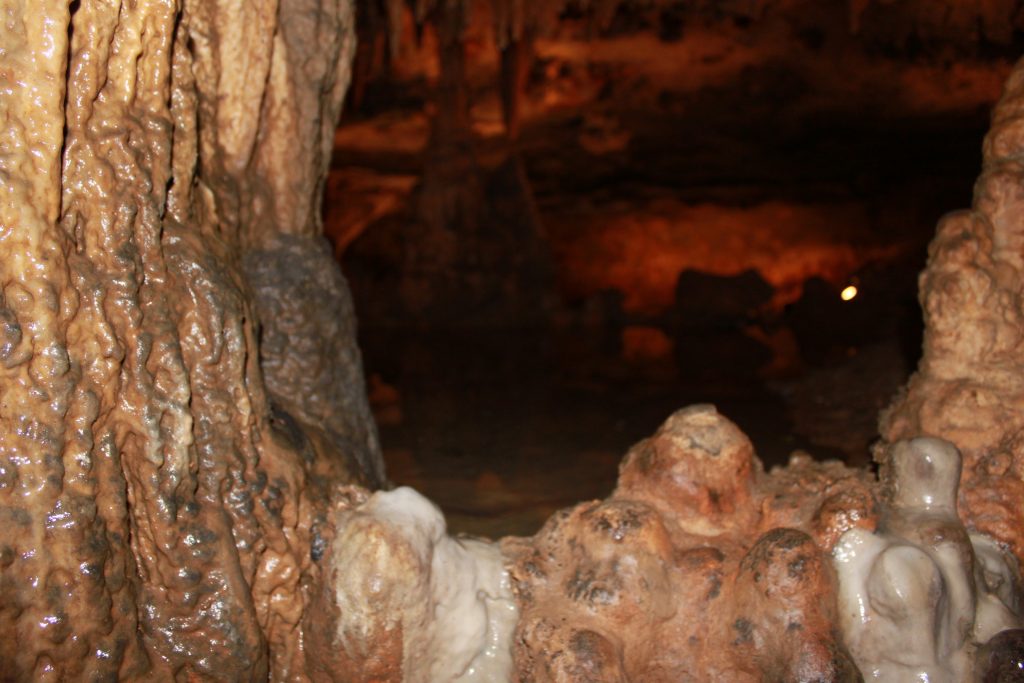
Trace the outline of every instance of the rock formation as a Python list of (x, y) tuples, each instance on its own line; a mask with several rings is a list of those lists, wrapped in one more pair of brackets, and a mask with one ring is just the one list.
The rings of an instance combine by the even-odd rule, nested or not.
[(505, 538), (499, 545), (447, 537), (438, 510), (409, 489), (356, 497), (335, 517), (338, 534), (333, 543), (333, 600), (340, 614), (334, 643), (344, 680), (513, 680), (537, 682), (627, 681), (898, 680), (966, 681), (1019, 660), (1021, 582), (1017, 559), (989, 537), (968, 531), (954, 509), (961, 457), (950, 443), (926, 437), (891, 445), (880, 485), (867, 473), (797, 455), (788, 466), (765, 474), (743, 432), (709, 405), (678, 410), (651, 438), (638, 443), (623, 460), (617, 490), (605, 501), (591, 501), (557, 513), (534, 538)]
[(1009, 545), (1020, 560), (1024, 561), (1024, 511), (1020, 504), (1024, 491), (1024, 390), (1019, 379), (1024, 360), (1022, 305), (1024, 263), (1024, 65), (1018, 64), (994, 113), (992, 127), (984, 143), (984, 167), (975, 188), (974, 209), (947, 216), (939, 226), (929, 252), (929, 263), (920, 280), (920, 299), (925, 318), (924, 356), (905, 391), (881, 417), (882, 434), (891, 442), (920, 435), (939, 436), (957, 445), (963, 455), (963, 478), (958, 501), (960, 513), (970, 526)]
[(633, 448), (622, 463), (618, 488), (608, 500), (590, 502), (556, 514), (534, 539), (509, 539), (505, 543), (521, 613), (515, 641), (516, 666), (520, 681), (852, 680), (856, 671), (839, 639), (835, 598), (835, 577), (827, 551), (842, 533), (857, 526), (873, 526), (875, 506), (867, 474), (798, 457), (788, 468), (767, 476), (754, 455), (752, 445), (737, 427), (707, 405), (677, 411), (652, 437)]
[(443, 515), (437, 507), (410, 488), (404, 487), (388, 492), (378, 492), (340, 513), (337, 519), (338, 536), (333, 546), (334, 595), (340, 613), (332, 647), (337, 653), (336, 680), (358, 681), (399, 680), (411, 683), (433, 683), (437, 681), (484, 682), (510, 680), (513, 673), (510, 644), (518, 613), (504, 559), (498, 545), (480, 540), (447, 537)]
[(956, 512), (956, 497), (961, 468), (960, 454), (951, 444), (932, 437), (898, 442), (889, 450), (883, 481), (887, 496), (877, 533), (856, 529), (844, 534), (834, 550), (839, 579), (839, 609), (844, 638), (865, 678), (888, 680), (964, 681), (970, 679), (974, 649), (1000, 632), (1020, 626), (1019, 598), (1020, 578), (1016, 560), (985, 536), (969, 535)]
[[(1, 26), (3, 96), (0, 100), (0, 247), (3, 398), (0, 413), (0, 669), (4, 680), (223, 679), (293, 678), (314, 665), (303, 648), (303, 614), (319, 580), (320, 532), (331, 482), (380, 483), (383, 471), (355, 370), (358, 365), (350, 311), (325, 330), (305, 305), (269, 325), (260, 356), (259, 302), (290, 296), (286, 259), (242, 272), (242, 259), (283, 239), (312, 245), (320, 231), (320, 195), (336, 119), (347, 84), (353, 45), (352, 4), (344, 0), (57, 2), (7, 1)], [(281, 379), (280, 366), (300, 372), (342, 367), (349, 386), (297, 400), (298, 386)], [(333, 341), (297, 349), (308, 356), (297, 364), (272, 336), (287, 323), (289, 331), (341, 332)], [(266, 391), (261, 360), (274, 393)]]
[[(373, 425), (369, 423), (347, 289), (318, 242), (320, 199), (334, 125), (349, 78), (354, 24), (350, 0), (144, 0), (122, 3), (5, 0), (0, 75), (0, 373), (0, 676), (12, 680), (162, 680), (519, 681), (856, 680), (878, 655), (862, 644), (909, 620), (935, 626), (928, 656), (952, 660), (951, 675), (996, 680), (1022, 662), (1019, 599), (1016, 563), (1024, 554), (1020, 336), (1023, 66), (1017, 71), (995, 116), (974, 209), (941, 225), (921, 287), (928, 325), (921, 371), (885, 418), (881, 485), (870, 473), (795, 455), (788, 467), (765, 473), (741, 430), (707, 405), (683, 409), (627, 454), (614, 495), (560, 512), (533, 538), (507, 538), (497, 544), (449, 538), (437, 509), (409, 489), (370, 494), (386, 481)], [(858, 539), (879, 552), (862, 556), (869, 579), (844, 568), (842, 550)], [(857, 622), (841, 610), (859, 595), (872, 604), (872, 620)], [(957, 451), (941, 441), (903, 441), (921, 434), (944, 437), (963, 452), (963, 481), (956, 499)]]

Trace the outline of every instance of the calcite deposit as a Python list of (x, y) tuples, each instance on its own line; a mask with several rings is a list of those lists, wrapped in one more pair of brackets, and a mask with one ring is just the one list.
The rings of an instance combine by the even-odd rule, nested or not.
[(963, 479), (958, 498), (959, 512), (969, 527), (990, 535), (1011, 548), (1020, 561), (1024, 558), (1024, 435), (1024, 385), (1021, 380), (1024, 363), (1024, 315), (1020, 304), (1024, 288), (1024, 65), (1018, 64), (993, 115), (992, 127), (984, 143), (984, 166), (975, 188), (973, 209), (949, 215), (941, 222), (929, 250), (929, 264), (920, 279), (920, 298), (925, 320), (923, 359), (907, 387), (881, 418), (882, 435), (891, 442), (920, 435), (939, 436), (957, 445), (963, 455)]
[(336, 676), (343, 680), (368, 683), (381, 680), (432, 683), (440, 681), (485, 682), (512, 680), (511, 638), (517, 619), (517, 608), (503, 556), (496, 544), (474, 539), (457, 539), (446, 535), (442, 511), (412, 489), (402, 487), (390, 492), (377, 492), (353, 508), (342, 511), (337, 518), (338, 536), (334, 544), (332, 581), (339, 617), (332, 646), (337, 652)]
[(498, 543), (448, 537), (439, 510), (409, 488), (368, 496), (356, 490), (336, 514), (327, 602), (337, 610), (330, 628), (335, 667), (349, 681), (470, 681), (591, 682), (924, 680), (940, 682), (1007, 680), (1005, 672), (1020, 664), (1021, 580), (1017, 560), (1003, 544), (965, 527), (955, 509), (961, 455), (951, 443), (930, 437), (892, 444), (879, 482), (865, 472), (796, 455), (789, 466), (765, 474), (746, 435), (710, 405), (681, 409), (625, 456), (613, 496), (560, 511), (533, 538), (508, 538)]
[[(625, 681), (855, 680), (887, 667), (953, 679), (1005, 680), (1022, 666), (1018, 561), (1024, 553), (1024, 425), (1021, 420), (1021, 274), (1024, 263), (1023, 69), (1018, 69), (994, 118), (974, 211), (949, 218), (940, 228), (922, 284), (927, 330), (921, 370), (884, 420), (880, 483), (871, 473), (796, 454), (787, 467), (765, 473), (746, 435), (709, 405), (684, 408), (626, 455), (614, 494), (557, 513), (536, 536), (491, 542), (450, 537), (438, 509), (410, 489), (370, 493), (387, 482), (363, 390), (348, 292), (321, 245), (319, 207), (334, 126), (348, 82), (354, 23), (351, 0), (138, 0), (130, 3), (3, 0), (0, 38), (0, 677), (6, 680)], [(498, 17), (505, 43), (525, 38), (508, 3)], [(456, 35), (444, 38), (449, 77), (458, 71), (461, 47)], [(928, 633), (894, 652), (893, 633)], [(456, 78), (447, 94), (455, 112), (463, 84)], [(458, 198), (434, 207), (447, 220)], [(455, 145), (458, 131), (440, 131), (437, 138)], [(450, 19), (464, 8), (455, 1), (443, 7)], [(923, 434), (948, 440), (905, 441)]]
[(514, 644), (519, 681), (667, 681), (854, 680), (857, 672), (839, 636), (835, 597), (836, 579), (827, 550), (843, 531), (875, 523), (875, 502), (867, 474), (798, 457), (787, 470), (765, 474), (745, 434), (710, 406), (696, 406), (676, 412), (653, 436), (634, 447), (622, 463), (618, 488), (608, 500), (585, 503), (555, 515), (535, 538), (505, 540), (521, 614)]
[[(301, 678), (317, 657), (303, 648), (303, 614), (318, 582), (330, 482), (380, 481), (384, 473), (365, 414), (361, 385), (340, 386), (300, 402), (275, 373), (290, 351), (268, 343), (260, 355), (258, 314), (250, 293), (275, 288), (287, 299), (288, 284), (257, 269), (244, 276), (241, 259), (250, 249), (269, 248), (278, 234), (311, 239), (320, 232), (319, 203), (335, 122), (348, 81), (353, 38), (352, 4), (343, 0), (70, 2), (4, 0), (0, 25), (0, 358), (0, 676), (6, 680), (240, 680)], [(347, 358), (305, 358), (305, 367), (351, 367), (359, 364), (350, 336), (302, 350), (307, 353), (347, 354)], [(319, 437), (299, 426), (314, 419), (329, 434), (340, 430), (334, 414), (345, 415), (350, 442)], [(286, 322), (299, 330), (319, 330), (307, 306)], [(261, 361), (276, 392), (266, 391)]]
[(249, 250), (243, 257), (243, 265), (261, 324), (259, 342), (260, 364), (270, 396), (300, 421), (303, 433), (338, 448), (348, 459), (344, 467), (369, 488), (379, 488), (385, 480), (378, 438), (366, 395), (361, 389), (365, 384), (355, 333), (355, 313), (345, 280), (332, 257), (327, 242), (322, 237), (276, 234), (261, 248)]
[(875, 534), (858, 528), (843, 535), (834, 550), (839, 579), (839, 609), (844, 638), (865, 678), (885, 681), (894, 680), (963, 681), (971, 678), (974, 651), (1000, 632), (1020, 626), (1020, 578), (1016, 559), (986, 536), (969, 535), (956, 512), (956, 498), (961, 469), (961, 456), (953, 445), (935, 438), (921, 438), (897, 443), (889, 450), (883, 480), (886, 493), (884, 512)]

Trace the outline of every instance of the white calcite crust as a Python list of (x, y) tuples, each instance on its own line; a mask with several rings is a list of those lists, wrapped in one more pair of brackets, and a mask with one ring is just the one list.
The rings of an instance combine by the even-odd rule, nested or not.
[[(501, 551), (495, 544), (480, 540), (447, 536), (443, 515), (435, 505), (411, 488), (403, 487), (387, 492), (376, 492), (360, 507), (342, 512), (338, 521), (338, 537), (334, 547), (335, 595), (339, 611), (337, 640), (353, 661), (395, 660), (400, 648), (401, 671), (389, 671), (390, 680), (402, 680), (408, 683), (497, 683), (512, 680), (511, 638), (517, 621), (517, 610)], [(381, 672), (369, 671), (353, 680), (369, 680)]]
[(1002, 630), (1021, 626), (1018, 600), (1019, 579), (1015, 559), (992, 540), (980, 534), (969, 535), (957, 514), (956, 498), (961, 466), (960, 454), (952, 444), (936, 438), (919, 438), (893, 444), (882, 479), (888, 494), (877, 532), (856, 528), (844, 534), (832, 552), (839, 581), (838, 599), (840, 624), (846, 646), (866, 679), (889, 681), (913, 680), (934, 683), (952, 683), (969, 680), (975, 648)]

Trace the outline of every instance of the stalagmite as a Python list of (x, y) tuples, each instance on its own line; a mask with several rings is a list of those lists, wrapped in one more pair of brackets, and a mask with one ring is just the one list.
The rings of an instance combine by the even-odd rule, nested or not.
[[(873, 502), (866, 477), (835, 464), (823, 465), (799, 458), (788, 469), (768, 475), (762, 471), (748, 438), (711, 406), (696, 406), (677, 412), (651, 437), (633, 448), (622, 464), (618, 488), (609, 500), (590, 502), (556, 514), (534, 539), (508, 539), (505, 543), (521, 613), (515, 641), (516, 666), (522, 681), (851, 680), (855, 672), (836, 629), (835, 577), (826, 553), (834, 539), (850, 528), (873, 525)], [(847, 514), (833, 513), (840, 504)]]
[(859, 529), (845, 533), (833, 551), (839, 579), (839, 616), (845, 639), (864, 677), (885, 681), (894, 680), (968, 681), (974, 649), (1000, 631), (1020, 627), (1020, 579), (1016, 560), (983, 535), (969, 535), (956, 512), (956, 496), (960, 473), (960, 454), (951, 444), (932, 437), (894, 443), (887, 458), (888, 468), (882, 482), (888, 492), (878, 530), (874, 533)]
[(992, 128), (984, 142), (984, 167), (975, 189), (974, 209), (945, 217), (929, 249), (929, 264), (920, 279), (920, 298), (925, 318), (924, 356), (905, 390), (881, 417), (881, 434), (891, 442), (924, 434), (941, 437), (957, 445), (963, 455), (963, 474), (958, 501), (960, 514), (968, 525), (1008, 545), (1020, 560), (1024, 561), (1024, 508), (1019, 504), (1024, 494), (1024, 385), (1020, 380), (1024, 359), (1024, 318), (1020, 303), (1024, 288), (1024, 219), (1024, 64), (1019, 63), (1007, 84), (1003, 98), (993, 113)]
[[(338, 534), (334, 549), (335, 595), (340, 612), (336, 642), (343, 653), (348, 680), (372, 682), (382, 675), (412, 683), (432, 683), (437, 681), (486, 682), (509, 681), (512, 677), (512, 631), (516, 623), (517, 612), (502, 554), (496, 545), (481, 540), (452, 538), (446, 534), (442, 511), (410, 488), (402, 487), (389, 492), (377, 492), (355, 509), (343, 511), (337, 520)], [(377, 667), (388, 662), (386, 674)]]

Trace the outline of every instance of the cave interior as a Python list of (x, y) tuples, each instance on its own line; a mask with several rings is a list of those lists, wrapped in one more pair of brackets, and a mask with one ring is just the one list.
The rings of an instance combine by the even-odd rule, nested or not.
[(878, 416), (918, 364), (922, 325), (916, 282), (939, 217), (971, 203), (970, 189), (981, 165), (981, 140), (1022, 41), (1020, 15), (980, 16), (920, 3), (869, 4), (776, 2), (468, 3), (417, 13), (417, 7), (367, 1), (362, 8), (353, 84), (337, 132), (324, 202), (325, 229), (352, 289), (371, 400), (392, 482), (413, 486), (441, 505), (455, 530), (490, 536), (533, 533), (555, 511), (578, 500), (604, 497), (614, 485), (621, 454), (681, 405), (711, 402), (749, 433), (766, 466), (784, 465), (794, 450), (859, 466), (870, 464)]
[(278, 681), (368, 683), (627, 683), (910, 680), (946, 683), (1019, 681), (1024, 667), (1024, 68), (1024, 2), (994, 0), (0, 0), (0, 681)]

